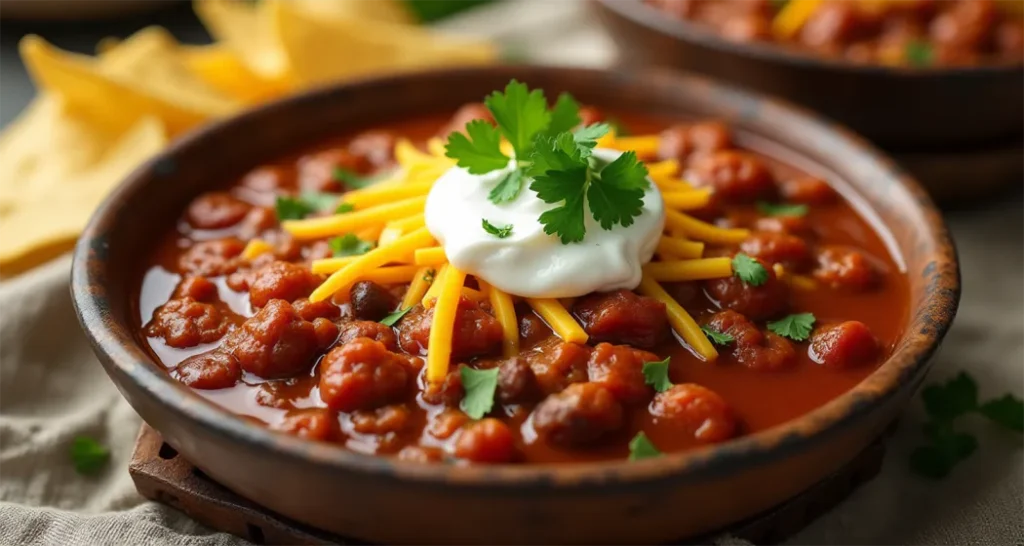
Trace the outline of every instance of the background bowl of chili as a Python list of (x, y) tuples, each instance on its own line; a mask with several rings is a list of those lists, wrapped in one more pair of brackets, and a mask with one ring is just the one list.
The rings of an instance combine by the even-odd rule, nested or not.
[[(930, 359), (955, 316), (960, 288), (956, 253), (940, 215), (921, 188), (876, 150), (846, 131), (788, 105), (699, 78), (660, 71), (630, 72), (514, 66), (428, 72), (369, 80), (313, 92), (256, 109), (184, 137), (126, 179), (95, 214), (76, 247), (72, 278), (73, 299), (81, 322), (109, 376), (140, 415), (191, 462), (228, 488), (290, 518), (346, 536), (382, 542), (631, 542), (664, 542), (712, 530), (762, 511), (802, 491), (849, 461), (895, 418), (926, 375)], [(205, 400), (167, 374), (139, 339), (135, 298), (142, 261), (190, 200), (214, 185), (302, 145), (386, 121), (446, 112), (504, 86), (513, 76), (553, 95), (567, 90), (585, 104), (672, 118), (701, 116), (724, 119), (750, 141), (791, 163), (812, 164), (828, 173), (847, 200), (872, 223), (905, 265), (911, 298), (906, 323), (889, 359), (853, 389), (798, 419), (725, 443), (648, 460), (507, 466), (420, 464), (361, 454), (270, 431)]]
[(673, 17), (640, 1), (592, 0), (595, 10), (620, 48), (620, 62), (632, 66), (666, 66), (701, 73), (799, 103), (839, 121), (891, 152), (938, 152), (1014, 145), (1017, 149), (1024, 134), (1020, 120), (1024, 113), (1024, 63), (995, 61), (966, 66), (893, 67), (876, 64), (859, 64), (839, 58), (831, 58), (768, 42), (737, 42), (721, 36), (716, 30), (701, 24)]

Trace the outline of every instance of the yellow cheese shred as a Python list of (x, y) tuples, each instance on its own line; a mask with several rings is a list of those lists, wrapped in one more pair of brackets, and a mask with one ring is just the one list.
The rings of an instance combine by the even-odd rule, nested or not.
[(819, 286), (816, 280), (806, 276), (790, 273), (780, 264), (774, 264), (773, 269), (777, 277), (787, 283), (794, 288), (804, 291), (811, 291), (816, 290)]
[(749, 230), (738, 228), (721, 228), (699, 220), (683, 213), (669, 209), (666, 213), (666, 227), (674, 233), (677, 231), (690, 238), (716, 244), (738, 244), (749, 236)]
[(358, 211), (369, 207), (397, 201), (404, 199), (426, 195), (433, 185), (433, 181), (418, 181), (409, 183), (383, 186), (377, 185), (355, 190), (345, 193), (342, 197), (342, 202), (350, 204)]
[(466, 277), (465, 273), (449, 265), (445, 274), (437, 283), (441, 286), (434, 311), (428, 340), (427, 377), (428, 381), (436, 383), (442, 381), (447, 375), (452, 348), (452, 341), (456, 315), (463, 285)]
[(437, 137), (431, 137), (427, 142), (427, 149), (429, 153), (437, 157), (446, 157), (446, 143), (441, 139)]
[(639, 158), (647, 158), (657, 156), (660, 144), (660, 137), (657, 135), (645, 135), (643, 136), (617, 137), (610, 143), (610, 148), (623, 151), (634, 151)]
[(435, 303), (442, 285), (441, 281), (448, 270), (448, 264), (444, 264), (437, 269), (433, 283), (431, 285), (424, 295), (421, 301), (422, 305), (426, 308), (431, 308)]
[(678, 259), (693, 259), (702, 257), (704, 247), (704, 243), (695, 241), (691, 241), (679, 238), (663, 236), (659, 240), (656, 252), (661, 256), (663, 260)]
[(564, 341), (583, 344), (588, 340), (588, 335), (565, 308), (559, 300), (551, 298), (527, 298), (527, 302), (530, 306), (548, 325), (554, 332), (559, 337)]
[(436, 247), (426, 248), (416, 250), (414, 256), (414, 264), (422, 266), (438, 266), (448, 262), (443, 247)]
[(718, 354), (714, 347), (694, 320), (681, 305), (677, 302), (653, 279), (645, 273), (637, 290), (642, 294), (660, 301), (665, 304), (669, 321), (674, 331), (700, 356), (710, 362), (718, 358)]
[(424, 227), (403, 236), (390, 245), (376, 248), (358, 257), (353, 261), (335, 272), (310, 295), (310, 301), (314, 302), (321, 301), (330, 297), (336, 292), (346, 288), (368, 272), (390, 262), (397, 261), (418, 249), (436, 244), (428, 230)]
[(379, 284), (397, 284), (406, 283), (412, 281), (415, 277), (418, 267), (410, 265), (403, 265), (399, 266), (383, 267), (369, 271), (361, 276), (358, 280), (366, 280), (375, 282)]
[(262, 239), (256, 238), (249, 241), (246, 245), (241, 254), (242, 258), (250, 261), (262, 254), (274, 251), (274, 246)]
[(297, 239), (307, 240), (321, 238), (355, 231), (360, 228), (379, 227), (390, 221), (416, 215), (422, 213), (426, 200), (426, 196), (421, 196), (376, 206), (362, 210), (329, 216), (282, 222), (282, 228)]
[(511, 296), (479, 279), (477, 281), (488, 298), (495, 316), (502, 328), (503, 334), (502, 352), (505, 357), (515, 357), (519, 352), (519, 328), (513, 300)]
[(420, 267), (417, 271), (409, 287), (404, 295), (401, 308), (406, 309), (418, 304), (433, 283), (435, 269), (431, 267)]
[(345, 256), (343, 257), (336, 257), (314, 260), (311, 265), (311, 271), (315, 274), (330, 274), (335, 272), (346, 266), (356, 260), (360, 256)]
[(377, 239), (377, 246), (385, 246), (400, 238), (403, 233), (402, 229), (389, 225), (385, 225)]
[(733, 272), (730, 258), (723, 257), (709, 258), (652, 262), (643, 266), (644, 274), (650, 276), (654, 281), (671, 282), (679, 282), (720, 278), (732, 276)]
[(679, 170), (680, 166), (678, 160), (672, 159), (647, 164), (648, 176), (653, 179), (671, 179)]
[(461, 291), (461, 294), (471, 300), (478, 302), (484, 301), (488, 298), (482, 291), (474, 289), (470, 287), (466, 287), (464, 286)]
[(712, 191), (708, 188), (704, 188), (688, 191), (663, 191), (662, 196), (666, 207), (678, 210), (691, 210), (700, 208), (705, 206), (710, 202)]
[(789, 0), (775, 16), (772, 21), (772, 31), (775, 36), (780, 39), (787, 40), (793, 38), (822, 2), (819, 0)]
[(434, 155), (423, 152), (407, 139), (403, 138), (397, 141), (394, 149), (395, 161), (402, 167), (407, 169), (418, 166), (431, 165), (443, 162), (454, 164), (454, 161), (444, 157), (438, 157)]
[(417, 215), (411, 216), (401, 219), (388, 222), (387, 226), (396, 228), (405, 233), (421, 228), (425, 226), (425, 215), (421, 213)]

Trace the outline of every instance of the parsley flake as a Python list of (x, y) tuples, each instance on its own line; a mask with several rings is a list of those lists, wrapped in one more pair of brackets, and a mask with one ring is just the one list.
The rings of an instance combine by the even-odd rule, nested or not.
[(809, 337), (816, 319), (812, 313), (801, 313), (789, 315), (780, 320), (767, 323), (767, 329), (781, 336), (789, 338), (795, 341), (804, 341)]
[(630, 451), (629, 460), (634, 461), (662, 456), (662, 452), (649, 440), (645, 434), (641, 431), (629, 442), (629, 449)]
[(794, 216), (798, 217), (806, 215), (810, 208), (805, 204), (789, 204), (783, 203), (779, 204), (760, 201), (756, 204), (758, 211), (769, 216)]
[(670, 357), (666, 357), (663, 361), (645, 362), (642, 367), (642, 373), (646, 384), (652, 386), (656, 392), (663, 392), (674, 386), (669, 378), (668, 373), (669, 371)]
[(474, 419), (480, 419), (492, 409), (497, 386), (499, 369), (495, 368), (480, 370), (464, 366), (459, 370), (465, 395), (460, 404), (460, 409)]
[(411, 306), (391, 313), (380, 320), (379, 322), (387, 326), (393, 326), (407, 314), (412, 308)]
[(768, 274), (766, 268), (757, 260), (744, 253), (737, 253), (732, 260), (732, 268), (735, 276), (739, 278), (745, 283), (752, 286), (762, 286), (768, 279)]
[(70, 455), (76, 471), (80, 474), (87, 475), (91, 475), (97, 472), (109, 461), (110, 453), (108, 449), (92, 438), (84, 436), (81, 436), (74, 439), (70, 448)]
[(335, 257), (355, 256), (364, 254), (373, 248), (373, 243), (360, 239), (353, 234), (349, 233), (342, 236), (332, 238), (328, 242), (329, 247)]
[(505, 168), (511, 159), (500, 150), (500, 134), (498, 129), (485, 120), (478, 119), (469, 122), (466, 126), (466, 134), (459, 132), (453, 132), (449, 135), (446, 147), (446, 156), (456, 160), (458, 166), (466, 169), (470, 174), (485, 174), (492, 171)]
[(501, 239), (507, 238), (512, 234), (513, 226), (511, 223), (500, 227), (492, 224), (487, 219), (482, 219), (482, 226), (484, 231)]
[(723, 346), (727, 345), (735, 341), (735, 337), (730, 334), (717, 331), (706, 325), (701, 327), (701, 330), (712, 343), (716, 345)]

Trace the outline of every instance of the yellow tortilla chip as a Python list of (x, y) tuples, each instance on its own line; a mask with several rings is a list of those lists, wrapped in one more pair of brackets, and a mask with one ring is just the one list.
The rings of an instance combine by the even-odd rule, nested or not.
[(110, 131), (121, 132), (131, 127), (143, 116), (152, 115), (160, 119), (172, 134), (183, 132), (209, 119), (230, 114), (240, 106), (238, 102), (220, 95), (191, 73), (172, 51), (175, 45), (165, 31), (146, 28), (105, 53), (99, 60), (58, 50), (37, 36), (30, 35), (23, 38), (20, 45), (22, 55), (31, 74), (39, 87), (59, 95), (71, 111), (78, 113)]
[(196, 0), (193, 5), (195, 12), (206, 28), (216, 40), (235, 53), (242, 62), (254, 73), (267, 80), (280, 81), (287, 76), (286, 59), (272, 27), (268, 12), (262, 3), (256, 4), (239, 0)]
[(218, 44), (203, 46), (194, 46), (183, 48), (184, 60), (189, 69), (221, 93), (231, 96), (248, 105), (260, 103), (285, 94), (289, 91), (280, 81), (276, 82), (267, 80), (252, 72), (230, 49)]
[(402, 3), (395, 0), (289, 0), (292, 4), (312, 15), (333, 18), (344, 17), (344, 18), (376, 21), (399, 24), (415, 24), (416, 20), (411, 13)]
[(485, 64), (496, 59), (496, 49), (487, 42), (441, 38), (416, 27), (341, 17), (334, 18), (316, 17), (286, 1), (264, 0), (264, 4), (268, 7), (293, 79), (302, 86), (311, 86), (356, 77), (387, 72), (397, 72), (443, 66), (477, 64)]
[[(95, 208), (112, 188), (122, 180), (134, 169), (165, 146), (167, 141), (162, 123), (154, 117), (143, 117), (132, 128), (110, 144), (108, 149), (86, 165), (84, 156), (67, 163), (59, 155), (74, 150), (73, 142), (67, 140), (74, 134), (74, 139), (89, 137), (89, 132), (81, 122), (67, 115), (55, 97), (41, 95), (19, 121), (5, 132), (0, 144), (0, 160), (4, 165), (4, 182), (0, 189), (0, 232), (8, 235), (0, 239), (0, 276), (9, 277), (40, 264), (70, 249)], [(54, 148), (54, 142), (38, 138), (47, 134), (63, 137), (61, 148)], [(12, 173), (24, 177), (21, 184), (14, 186), (8, 178)], [(38, 165), (40, 158), (52, 162), (57, 166)], [(93, 135), (100, 140), (106, 139), (107, 135), (101, 132)], [(8, 161), (18, 165), (9, 171)], [(86, 138), (78, 144), (90, 146)], [(73, 133), (67, 127), (78, 127)], [(21, 139), (26, 143), (16, 144)]]

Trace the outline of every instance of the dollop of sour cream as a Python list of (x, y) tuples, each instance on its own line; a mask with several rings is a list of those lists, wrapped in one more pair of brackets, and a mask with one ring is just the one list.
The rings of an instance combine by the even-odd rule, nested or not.
[[(506, 169), (475, 176), (462, 168), (452, 167), (435, 182), (426, 200), (425, 217), (427, 229), (443, 247), (450, 264), (481, 279), (505, 292), (523, 297), (542, 298), (577, 297), (591, 292), (635, 288), (641, 281), (641, 266), (651, 260), (664, 227), (665, 211), (661, 194), (653, 182), (645, 193), (642, 212), (629, 227), (615, 226), (610, 230), (603, 229), (593, 217), (588, 207), (585, 211), (586, 235), (580, 243), (562, 244), (557, 236), (546, 234), (539, 218), (542, 213), (559, 205), (544, 203), (529, 187), (530, 179), (526, 180), (518, 197), (511, 202), (496, 204), (488, 200), (488, 194), (513, 167), (511, 163)], [(511, 235), (503, 239), (485, 231), (482, 226), (482, 218), (499, 227), (512, 225)], [(609, 162), (615, 160), (622, 152), (596, 148), (594, 155)]]

